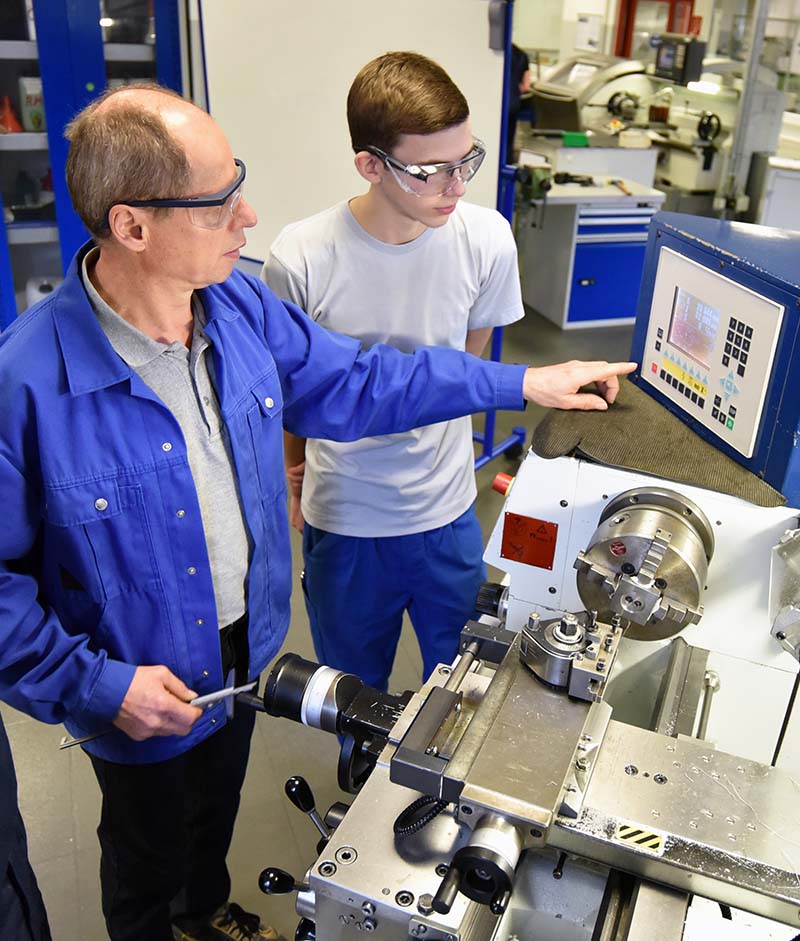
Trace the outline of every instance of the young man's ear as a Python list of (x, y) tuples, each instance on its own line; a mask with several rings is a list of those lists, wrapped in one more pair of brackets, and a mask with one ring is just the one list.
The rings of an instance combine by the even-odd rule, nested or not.
[(354, 161), (355, 166), (359, 174), (369, 183), (377, 185), (381, 183), (384, 177), (385, 172), (385, 168), (382, 160), (373, 154), (366, 151), (360, 151), (355, 154)]

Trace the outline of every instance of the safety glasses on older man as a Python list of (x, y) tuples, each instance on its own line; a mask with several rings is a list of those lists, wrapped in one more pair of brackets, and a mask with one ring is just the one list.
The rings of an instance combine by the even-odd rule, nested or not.
[(379, 158), (387, 167), (398, 184), (404, 191), (419, 197), (428, 196), (441, 196), (447, 194), (459, 181), (466, 185), (476, 174), (485, 157), (485, 147), (480, 140), (474, 139), (471, 151), (463, 158), (452, 163), (414, 164), (404, 164), (376, 147), (368, 146), (363, 149)]
[(135, 207), (168, 208), (188, 208), (190, 220), (195, 226), (206, 229), (219, 229), (226, 225), (235, 212), (237, 206), (243, 195), (242, 185), (246, 175), (246, 168), (244, 162), (235, 157), (234, 162), (239, 172), (234, 182), (219, 192), (202, 196), (171, 199), (167, 198), (143, 200), (122, 200), (123, 205)]

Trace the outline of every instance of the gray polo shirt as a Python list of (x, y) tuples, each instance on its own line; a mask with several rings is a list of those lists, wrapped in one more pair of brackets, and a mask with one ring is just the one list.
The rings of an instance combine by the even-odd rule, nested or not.
[(97, 248), (83, 259), (82, 280), (101, 327), (115, 351), (141, 378), (173, 414), (183, 433), (201, 512), (213, 582), (219, 627), (226, 626), (242, 616), (246, 609), (246, 582), (250, 547), (242, 510), (226, 425), (222, 421), (213, 381), (213, 359), (208, 354), (212, 343), (204, 333), (205, 317), (202, 305), (195, 296), (193, 300), (194, 322), (191, 349), (177, 341), (166, 345), (140, 332), (105, 303), (88, 277), (88, 268), (96, 261)]

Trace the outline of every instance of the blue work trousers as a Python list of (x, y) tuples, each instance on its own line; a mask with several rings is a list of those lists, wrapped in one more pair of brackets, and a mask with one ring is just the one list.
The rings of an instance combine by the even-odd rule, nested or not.
[(457, 653), (460, 632), (468, 619), (476, 616), (475, 600), (487, 573), (482, 559), (483, 537), (473, 506), (451, 524), (421, 533), (392, 537), (352, 537), (330, 533), (305, 524), (303, 533), (304, 571), (303, 586), (315, 651), (320, 662), (361, 677), (367, 684), (386, 691), (401, 631), (403, 615), (407, 610), (421, 647), (425, 680), (439, 662), (450, 663)]

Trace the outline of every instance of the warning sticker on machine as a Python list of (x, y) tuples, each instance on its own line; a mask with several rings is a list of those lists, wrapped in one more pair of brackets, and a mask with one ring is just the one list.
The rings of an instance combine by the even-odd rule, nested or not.
[(552, 570), (556, 547), (558, 528), (556, 523), (509, 512), (505, 513), (501, 550), (501, 557), (541, 568)]
[(665, 840), (664, 834), (647, 829), (643, 829), (639, 826), (619, 821), (613, 838), (618, 842), (658, 855), (663, 855)]

